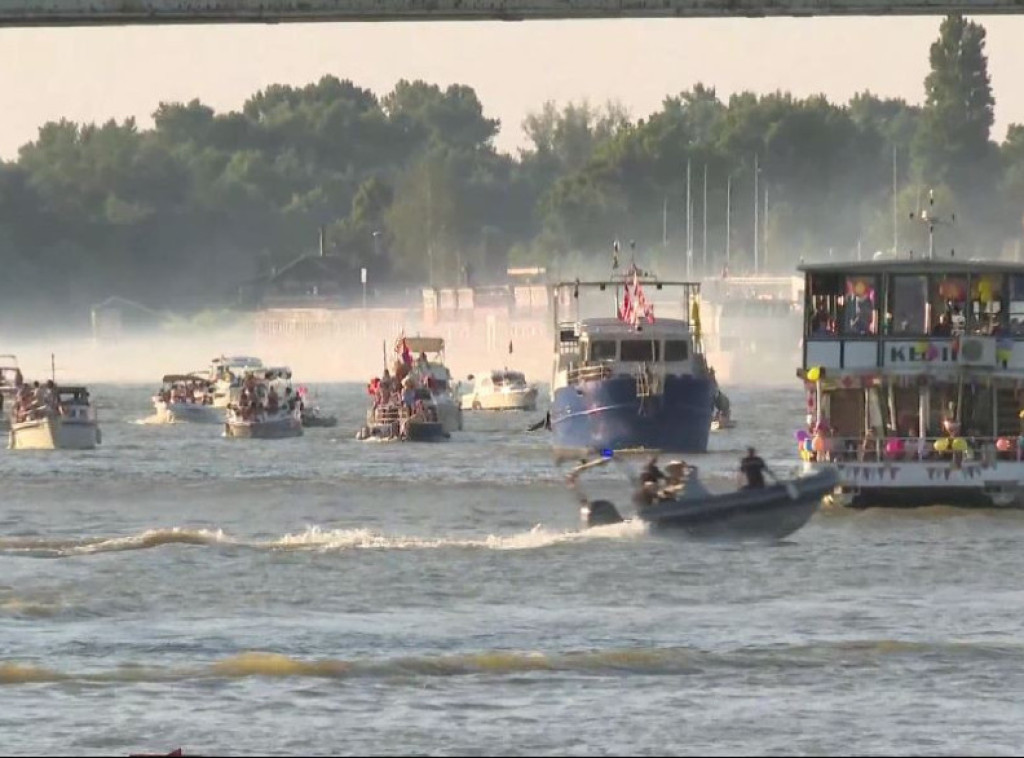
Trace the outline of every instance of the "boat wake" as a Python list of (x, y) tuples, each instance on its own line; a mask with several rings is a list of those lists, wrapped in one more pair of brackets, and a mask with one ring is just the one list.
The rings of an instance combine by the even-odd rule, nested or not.
[(829, 640), (800, 645), (773, 645), (713, 651), (689, 647), (635, 647), (556, 652), (497, 650), (455, 654), (349, 660), (339, 659), (303, 660), (275, 652), (249, 651), (200, 664), (172, 667), (144, 664), (72, 673), (58, 671), (44, 666), (13, 661), (0, 662), (0, 686), (39, 683), (78, 682), (125, 684), (246, 679), (255, 677), (279, 679), (311, 678), (328, 679), (376, 678), (383, 679), (493, 675), (502, 676), (534, 672), (575, 673), (585, 675), (659, 675), (701, 674), (710, 670), (749, 671), (798, 666), (832, 669), (838, 664), (874, 670), (886, 659), (904, 657), (915, 659), (925, 656), (963, 665), (970, 661), (1018, 660), (1022, 650), (1020, 644), (933, 642), (918, 642), (883, 639)]
[(490, 535), (480, 538), (429, 537), (388, 535), (364, 528), (342, 529), (323, 529), (312, 525), (301, 533), (288, 534), (273, 540), (248, 540), (227, 535), (221, 530), (177, 528), (154, 529), (126, 536), (73, 538), (60, 539), (29, 537), (0, 537), (0, 555), (45, 558), (63, 558), (149, 549), (172, 545), (243, 548), (252, 550), (330, 552), (359, 549), (398, 550), (443, 549), (533, 550), (561, 544), (607, 539), (629, 539), (646, 533), (646, 527), (637, 520), (580, 531), (556, 531), (539, 524), (529, 531), (505, 535)]
[(175, 423), (166, 419), (157, 414), (155, 414), (139, 419), (130, 422), (136, 425), (167, 425)]

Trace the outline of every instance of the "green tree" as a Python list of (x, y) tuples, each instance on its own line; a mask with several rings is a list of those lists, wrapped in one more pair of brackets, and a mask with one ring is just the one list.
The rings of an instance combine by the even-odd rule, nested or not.
[(963, 196), (982, 186), (993, 175), (995, 150), (989, 139), (994, 117), (994, 102), (984, 49), (986, 33), (983, 27), (958, 15), (950, 15), (942, 22), (938, 40), (931, 45), (929, 58), (931, 69), (925, 80), (926, 99), (914, 145), (918, 169), (925, 182), (947, 183)]

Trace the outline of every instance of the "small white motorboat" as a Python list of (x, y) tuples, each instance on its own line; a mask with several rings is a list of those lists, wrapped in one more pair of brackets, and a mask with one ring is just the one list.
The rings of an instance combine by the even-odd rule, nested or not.
[(528, 384), (523, 373), (506, 369), (489, 371), (475, 376), (471, 375), (467, 378), (474, 383), (470, 391), (460, 397), (462, 410), (521, 410), (532, 411), (536, 409), (538, 389)]
[(164, 376), (162, 389), (152, 398), (158, 423), (188, 422), (193, 423), (221, 423), (225, 418), (224, 408), (219, 408), (214, 405), (214, 392), (213, 383), (207, 378), (193, 374)]

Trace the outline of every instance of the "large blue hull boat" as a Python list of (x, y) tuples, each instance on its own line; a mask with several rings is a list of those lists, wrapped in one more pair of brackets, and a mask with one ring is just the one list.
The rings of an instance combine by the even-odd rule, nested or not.
[[(684, 453), (706, 453), (718, 386), (706, 362), (701, 341), (697, 283), (663, 281), (634, 267), (624, 275), (607, 281), (587, 282), (573, 281), (555, 285), (555, 338), (550, 421), (555, 451), (656, 449)], [(607, 303), (598, 312), (614, 307), (615, 316), (581, 317), (581, 292), (594, 292)], [(560, 311), (570, 311), (572, 318), (560, 319)], [(658, 318), (653, 317), (655, 304), (660, 309)], [(651, 291), (651, 301), (644, 287)]]
[(691, 375), (672, 376), (665, 376), (663, 392), (654, 396), (638, 396), (637, 383), (632, 376), (618, 376), (557, 389), (554, 393), (551, 409), (551, 428), (555, 450), (596, 449), (622, 450), (646, 448), (686, 453), (703, 453), (707, 448), (713, 411), (713, 399), (716, 387), (711, 378)]

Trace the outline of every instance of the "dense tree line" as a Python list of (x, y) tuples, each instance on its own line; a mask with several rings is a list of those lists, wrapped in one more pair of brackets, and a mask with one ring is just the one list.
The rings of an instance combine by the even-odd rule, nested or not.
[(469, 263), (478, 276), (495, 275), (510, 262), (570, 266), (578, 261), (608, 261), (612, 239), (633, 240), (647, 259), (679, 272), (692, 239), (694, 274), (723, 268), (750, 270), (755, 263), (754, 165), (758, 165), (757, 233), (761, 269), (788, 271), (800, 260), (925, 248), (925, 231), (909, 219), (935, 188), (936, 212), (956, 213), (956, 223), (943, 242), (967, 256), (1011, 256), (1019, 253), (1024, 209), (1024, 126), (1014, 125), (1002, 145), (992, 140), (993, 106), (981, 26), (955, 16), (945, 19), (932, 49), (923, 107), (861, 93), (845, 104), (784, 94), (737, 94), (725, 101), (706, 85), (665, 99), (660, 110), (636, 121), (615, 106), (545, 105), (522, 124), (530, 146), (513, 156), (494, 148), (498, 127), (470, 87), (403, 81), (383, 97), (330, 75), (306, 87), (272, 86), (253, 95), (239, 111), (219, 114), (199, 101), (160, 104), (151, 130), (140, 130), (132, 119), (98, 125), (47, 123), (14, 161), (0, 165), (0, 298), (42, 309), (82, 308), (115, 293), (158, 307), (229, 305), (242, 284), (315, 249), (321, 227), (329, 250), (350, 262), (355, 283), (364, 265), (376, 281), (453, 283)]

